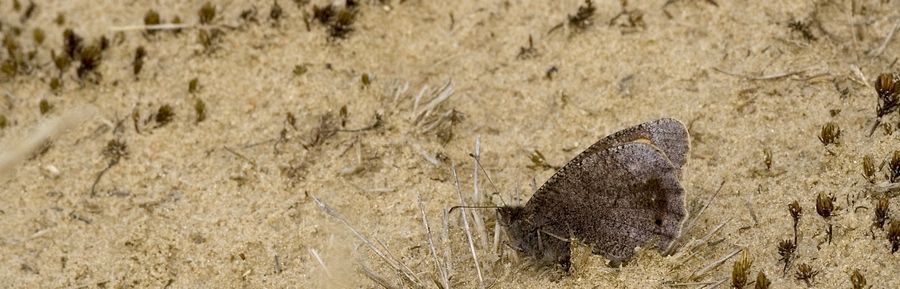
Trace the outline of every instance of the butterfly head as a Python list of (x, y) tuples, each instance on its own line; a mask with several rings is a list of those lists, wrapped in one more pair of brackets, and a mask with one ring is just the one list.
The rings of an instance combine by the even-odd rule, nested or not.
[(528, 256), (536, 258), (539, 262), (559, 264), (563, 269), (567, 271), (570, 264), (569, 259), (570, 257), (568, 241), (562, 240), (561, 236), (555, 236), (544, 230), (530, 220), (529, 215), (525, 207), (519, 206), (503, 206), (498, 208), (499, 216), (500, 214), (499, 222), (505, 227), (509, 240), (508, 246)]
[(509, 246), (518, 251), (526, 251), (529, 247), (526, 240), (526, 235), (533, 230), (526, 220), (525, 213), (525, 207), (519, 206), (503, 206), (498, 208), (499, 217), (499, 221), (506, 231), (509, 238)]

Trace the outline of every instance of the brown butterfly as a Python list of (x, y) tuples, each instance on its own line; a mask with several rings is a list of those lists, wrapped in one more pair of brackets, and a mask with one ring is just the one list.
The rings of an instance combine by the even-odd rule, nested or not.
[(669, 118), (663, 118), (619, 131), (602, 139), (571, 160), (538, 189), (525, 206), (504, 206), (499, 208), (500, 221), (505, 227), (510, 240), (510, 247), (544, 262), (560, 264), (567, 271), (570, 265), (569, 239), (574, 238), (591, 247), (594, 254), (599, 254), (617, 263), (632, 258), (636, 246), (643, 246), (652, 241), (658, 250), (665, 251), (681, 233), (682, 224), (685, 218), (684, 191), (679, 182), (689, 149), (689, 135), (682, 122)]

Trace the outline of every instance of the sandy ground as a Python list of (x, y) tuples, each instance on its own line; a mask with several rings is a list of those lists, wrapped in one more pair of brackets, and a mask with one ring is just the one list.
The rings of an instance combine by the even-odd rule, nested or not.
[[(645, 249), (623, 268), (608, 268), (603, 258), (581, 254), (571, 274), (534, 265), (503, 246), (494, 250), (494, 213), (482, 210), (486, 231), (473, 231), (484, 284), (493, 288), (698, 288), (719, 283), (729, 287), (735, 257), (704, 271), (714, 261), (743, 248), (751, 260), (750, 279), (763, 271), (776, 288), (850, 288), (850, 274), (857, 269), (874, 288), (900, 288), (900, 254), (891, 254), (885, 231), (871, 228), (873, 212), (872, 186), (862, 177), (861, 158), (868, 153), (881, 165), (875, 181), (884, 184), (897, 137), (881, 127), (870, 137), (877, 100), (872, 84), (879, 73), (897, 71), (900, 40), (884, 41), (900, 20), (898, 1), (671, 1), (633, 1), (624, 8), (619, 1), (599, 1), (586, 29), (564, 24), (582, 1), (363, 1), (346, 39), (330, 39), (328, 28), (311, 18), (313, 5), (324, 6), (328, 1), (279, 1), (284, 13), (278, 22), (269, 18), (272, 1), (214, 1), (218, 13), (209, 26), (146, 35), (139, 29), (117, 33), (115, 29), (140, 24), (149, 8), (158, 11), (165, 23), (177, 14), (187, 24), (197, 24), (201, 1), (35, 1), (37, 9), (23, 22), (28, 2), (0, 1), (1, 32), (17, 40), (23, 51), (37, 51), (30, 69), (0, 79), (1, 113), (9, 122), (0, 132), (4, 152), (20, 143), (40, 123), (86, 106), (97, 112), (3, 175), (0, 197), (0, 288), (268, 288), (379, 287), (360, 269), (365, 266), (393, 287), (434, 287), (443, 280), (430, 251), (417, 199), (421, 197), (441, 261), (449, 249), (449, 284), (455, 288), (480, 288), (459, 214), (451, 215), (447, 232), (442, 222), (444, 210), (459, 203), (451, 170), (455, 165), (468, 203), (473, 195), (473, 149), (478, 139), (484, 172), (478, 176), (478, 191), (498, 203), (519, 192), (530, 197), (532, 178), (540, 185), (554, 170), (532, 165), (531, 153), (541, 151), (549, 165), (561, 165), (598, 139), (619, 129), (663, 116), (677, 118), (689, 125), (693, 148), (681, 182), (693, 211), (712, 200), (683, 239), (700, 244), (667, 257)], [(103, 35), (112, 40), (92, 81), (80, 81), (74, 64), (61, 76), (62, 88), (54, 93), (49, 84), (58, 74), (49, 51), (62, 52), (64, 28), (71, 28), (89, 44)], [(794, 238), (787, 205), (796, 199), (803, 209), (798, 248), (787, 275), (777, 250), (778, 241)], [(398, 272), (375, 254), (343, 224), (317, 207), (314, 197), (329, 205), (382, 251), (404, 264)], [(816, 195), (824, 192), (835, 196), (833, 242), (825, 242), (826, 221), (814, 212)], [(818, 138), (822, 125), (834, 121), (841, 129), (840, 144), (825, 147)], [(125, 144), (127, 153), (91, 188), (100, 173), (112, 162), (106, 148), (112, 139)], [(218, 28), (224, 32), (209, 50), (197, 42), (199, 30)], [(809, 285), (793, 276), (801, 262), (819, 272)], [(138, 79), (133, 75), (133, 58), (138, 45), (148, 52)], [(160, 106), (171, 105), (175, 118), (164, 126), (154, 119)], [(207, 118), (197, 123), (196, 101), (205, 102)], [(255, 7), (257, 22), (241, 20), (242, 11)], [(43, 45), (32, 40), (34, 27), (46, 31)], [(882, 122), (897, 128), (900, 117), (892, 112)], [(895, 221), (900, 214), (896, 197), (889, 210)], [(53, 106), (45, 115), (39, 110), (41, 99)], [(189, 93), (189, 80), (196, 78), (200, 89)], [(765, 151), (771, 152), (771, 168), (765, 166)], [(533, 51), (520, 55), (533, 38)], [(439, 90), (452, 83), (443, 97)]]

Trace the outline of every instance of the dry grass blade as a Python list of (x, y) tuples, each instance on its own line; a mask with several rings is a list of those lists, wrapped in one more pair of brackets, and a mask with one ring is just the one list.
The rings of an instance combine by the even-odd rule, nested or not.
[[(478, 210), (469, 210), (472, 214), (476, 230), (479, 235), (482, 250), (488, 250), (488, 236), (482, 215)], [(473, 200), (474, 205), (480, 205), (483, 197), (479, 189), (479, 168), (476, 161), (473, 165), (473, 171), (472, 175), (473, 179)], [(473, 154), (476, 160), (480, 158), (480, 137), (476, 137), (474, 150)]]
[(686, 255), (682, 258), (688, 258), (694, 254), (688, 254), (686, 253), (692, 252), (702, 245), (705, 244), (709, 244), (709, 239), (713, 236), (725, 225), (732, 220), (732, 218), (728, 218), (712, 229), (705, 235), (700, 239), (691, 241), (684, 245), (684, 249), (683, 251)]
[[(121, 26), (115, 27), (111, 27), (109, 31), (116, 32), (122, 31), (145, 30), (172, 30), (197, 27), (197, 25), (191, 24), (184, 24), (164, 23), (166, 24), (144, 25)], [(206, 27), (205, 25), (201, 27)]]
[(421, 101), (421, 100), (428, 91), (428, 85), (424, 85), (417, 95), (414, 98), (412, 111), (418, 111), (419, 105)]
[(340, 222), (371, 250), (382, 259), (391, 267), (401, 273), (400, 276), (407, 281), (420, 287), (424, 287), (423, 283), (410, 268), (406, 266), (391, 256), (391, 255), (384, 252), (349, 223), (346, 219), (325, 203), (313, 195), (313, 199), (317, 206), (327, 214)]
[[(421, 120), (430, 115), (433, 110), (442, 103), (448, 99), (453, 95), (454, 91), (454, 85), (451, 79), (447, 84), (440, 89), (435, 92), (435, 97), (427, 104), (415, 113), (413, 124), (418, 125)], [(417, 104), (418, 102), (418, 97), (417, 98)]]
[(409, 88), (409, 82), (405, 81), (404, 82), (396, 84), (391, 91), (392, 98), (391, 105), (392, 106), (396, 106), (402, 95), (403, 96)]
[(708, 243), (710, 238), (716, 234), (722, 227), (732, 220), (732, 218), (727, 218), (729, 219), (724, 220), (700, 240), (704, 243)]
[(329, 279), (333, 279), (333, 276), (318, 253), (314, 248), (309, 248), (308, 250), (310, 255), (314, 257), (314, 258), (323, 269), (323, 270)]
[(722, 180), (719, 187), (714, 194), (708, 199), (704, 205), (698, 212), (698, 213), (688, 219), (683, 227), (682, 231), (682, 235), (677, 238), (676, 240), (666, 253), (667, 255), (671, 255), (673, 253), (681, 247), (678, 243), (681, 243), (688, 232), (690, 232), (696, 224), (700, 217), (710, 205), (717, 196), (722, 190), (726, 180)]
[(96, 110), (93, 106), (87, 106), (74, 109), (58, 117), (46, 121), (37, 126), (31, 134), (20, 140), (16, 144), (11, 147), (3, 148), (0, 154), (0, 180), (5, 179), (6, 175), (10, 173), (13, 167), (25, 160), (33, 151), (41, 146), (45, 141), (79, 125), (90, 117), (98, 114)]
[(679, 287), (700, 286), (705, 286), (707, 285), (720, 283), (722, 281), (706, 281), (704, 282), (686, 282), (674, 283), (676, 282), (664, 283), (663, 285), (670, 287)]
[(893, 26), (886, 36), (883, 40), (880, 46), (874, 50), (872, 50), (869, 54), (870, 57), (875, 57), (879, 56), (883, 53), (887, 46), (893, 38), (896, 32), (900, 26), (900, 20), (898, 20)]
[(417, 143), (411, 139), (408, 139), (408, 144), (427, 161), (431, 164), (435, 166), (439, 166), (442, 164), (440, 160), (430, 154), (423, 148)]
[[(491, 251), (495, 254), (499, 254), (500, 243), (501, 233), (501, 227), (499, 224), (495, 224), (494, 229), (494, 233), (493, 246)], [(499, 221), (499, 214), (495, 209), (495, 219)]]
[(708, 273), (719, 266), (724, 263), (729, 259), (739, 253), (744, 249), (738, 248), (731, 252), (732, 253), (727, 254), (721, 258), (712, 262), (706, 266), (692, 273), (689, 279), (694, 280)]
[(400, 288), (392, 284), (384, 278), (379, 275), (366, 265), (362, 263), (359, 263), (361, 270), (365, 276), (377, 284), (384, 288), (389, 289), (398, 289)]
[(811, 69), (805, 69), (793, 71), (781, 72), (760, 76), (754, 76), (741, 74), (727, 71), (714, 67), (713, 70), (731, 76), (743, 78), (750, 80), (774, 80), (804, 73)]
[(442, 288), (448, 289), (450, 288), (449, 281), (449, 274), (441, 259), (439, 257), (434, 243), (433, 236), (426, 214), (424, 205), (421, 199), (421, 196), (417, 194), (417, 200), (420, 211), (422, 215), (423, 224), (426, 232), (426, 236), (431, 253), (434, 260), (434, 264), (435, 268), (439, 275)]
[(720, 184), (719, 188), (716, 191), (713, 196), (710, 197), (704, 205), (698, 212), (695, 216), (691, 218), (690, 222), (685, 226), (684, 231), (688, 231), (692, 229), (696, 224), (699, 218), (711, 204), (722, 190), (726, 181), (724, 179)]
[(717, 287), (728, 280), (726, 279), (721, 279), (721, 280), (714, 282), (706, 286), (700, 288), (719, 288)]
[[(463, 220), (464, 230), (466, 234), (469, 246), (473, 259), (476, 270), (480, 288), (485, 288), (485, 285), (480, 263), (478, 259), (477, 253), (475, 249), (474, 242), (470, 228), (467, 214), (463, 211), (461, 214)], [(457, 172), (455, 168), (455, 164), (451, 164), (451, 170), (455, 181), (457, 194), (459, 198), (461, 206), (467, 206), (464, 199), (460, 188), (460, 184)]]
[(443, 214), (442, 223), (443, 227), (442, 234), (442, 239), (444, 242), (444, 260), (447, 261), (445, 265), (447, 269), (448, 274), (453, 271), (453, 264), (451, 261), (452, 251), (449, 240), (449, 210), (444, 210)]
[(850, 77), (849, 78), (849, 79), (867, 87), (869, 89), (873, 89), (871, 84), (869, 84), (869, 82), (865, 76), (865, 75), (861, 70), (858, 65), (852, 64), (854, 65), (850, 65), (850, 69), (852, 73), (856, 75), (856, 78)]

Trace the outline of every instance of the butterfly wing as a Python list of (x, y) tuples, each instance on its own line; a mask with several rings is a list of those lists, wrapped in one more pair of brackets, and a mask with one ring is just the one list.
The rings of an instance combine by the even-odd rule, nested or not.
[(688, 153), (690, 149), (690, 140), (688, 132), (684, 124), (675, 119), (669, 118), (662, 118), (652, 121), (643, 123), (614, 133), (604, 138), (587, 148), (583, 153), (576, 157), (576, 160), (583, 155), (588, 155), (605, 150), (614, 146), (630, 142), (647, 142), (662, 150), (676, 168), (680, 169), (686, 162)]
[(657, 249), (666, 250), (672, 240), (680, 236), (682, 223), (685, 217), (684, 200), (684, 191), (679, 182), (679, 170), (662, 150), (651, 144), (640, 142), (628, 142), (597, 151), (582, 154), (559, 171), (538, 190), (526, 205), (527, 219), (539, 230), (557, 236), (572, 236), (593, 247), (595, 252), (613, 260), (628, 260), (634, 253), (634, 248), (656, 240)]

